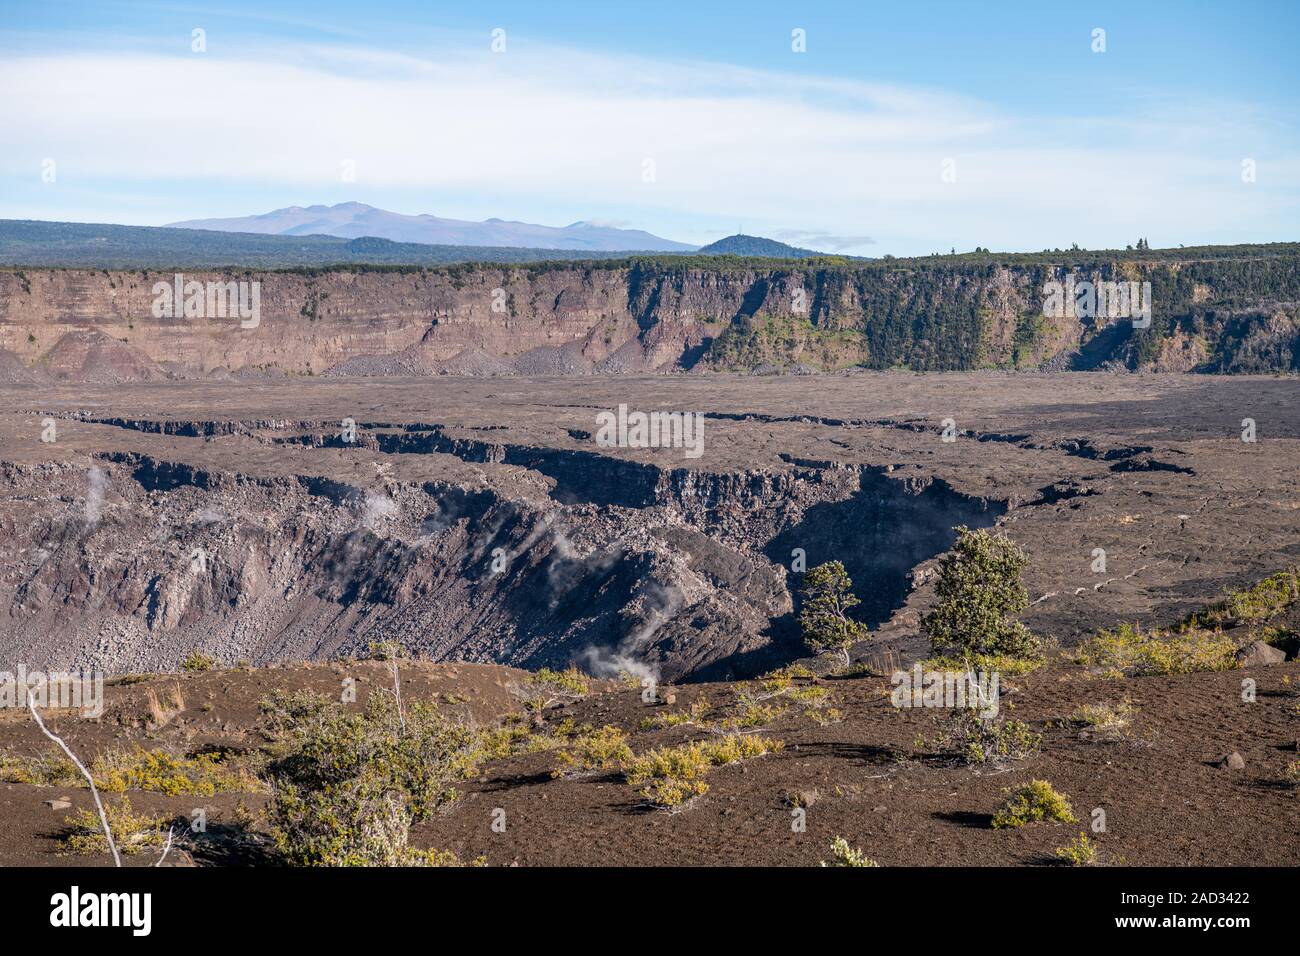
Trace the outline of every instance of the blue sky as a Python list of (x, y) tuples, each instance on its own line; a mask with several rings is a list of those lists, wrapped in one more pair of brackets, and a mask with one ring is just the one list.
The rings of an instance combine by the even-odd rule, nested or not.
[[(1160, 3), (437, 3), (4, 3), (0, 7), (0, 217), (159, 224), (180, 219), (251, 214), (282, 206), (357, 200), (397, 211), (476, 219), (498, 217), (559, 225), (581, 219), (641, 228), (682, 241), (705, 243), (739, 228), (807, 245), (868, 255), (904, 255), (980, 245), (1010, 250), (1124, 245), (1146, 235), (1154, 246), (1295, 239), (1300, 200), (1296, 91), (1300, 89), (1300, 3)], [(793, 29), (806, 30), (806, 53), (791, 51)], [(505, 30), (505, 52), (491, 51), (493, 29)], [(192, 51), (193, 29), (204, 30), (206, 51)], [(1105, 29), (1105, 52), (1093, 52), (1096, 28)]]

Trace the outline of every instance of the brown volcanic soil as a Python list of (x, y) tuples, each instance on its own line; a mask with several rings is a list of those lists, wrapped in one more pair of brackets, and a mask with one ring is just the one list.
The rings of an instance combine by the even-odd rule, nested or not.
[[(257, 729), (259, 700), (276, 691), (310, 691), (337, 699), (344, 678), (354, 678), (360, 707), (375, 686), (392, 687), (389, 663), (351, 660), (318, 665), (119, 677), (106, 683), (104, 712), (99, 718), (83, 719), (78, 712), (42, 712), (43, 719), (87, 764), (105, 750), (162, 749), (175, 754), (222, 750), (242, 755), (264, 743)], [(79, 809), (94, 809), (87, 788), (51, 788), (0, 782), (0, 865), (112, 864), (107, 858), (60, 856), (64, 818)], [(403, 692), (409, 699), (429, 701), (475, 726), (490, 726), (520, 705), (513, 689), (525, 672), (492, 665), (447, 665), (407, 660), (400, 663)], [(212, 840), (189, 847), (201, 862), (259, 862), (264, 854), (257, 847), (241, 846), (231, 839), (232, 818), (239, 803), (255, 809), (266, 799), (261, 793), (220, 793), (213, 797), (177, 796), (131, 791), (132, 808), (168, 818), (178, 815), (188, 818), (197, 806), (207, 807)], [(0, 710), (0, 755), (30, 757), (51, 753), (54, 745), (40, 732), (26, 710)], [(177, 690), (185, 706), (159, 726), (151, 719), (149, 693), (164, 701)], [(52, 811), (42, 802), (56, 796), (72, 799), (72, 810)], [(128, 865), (146, 865), (156, 858), (147, 853), (123, 858)]]
[[(1296, 692), (1281, 685), (1282, 674), (1300, 675), (1300, 666), (1289, 664), (1255, 672), (1262, 692), (1254, 705), (1240, 702), (1240, 672), (1110, 682), (1085, 679), (1076, 669), (1052, 670), (1010, 682), (1021, 691), (1005, 700), (1006, 714), (1028, 722), (1045, 735), (1043, 752), (1003, 773), (978, 773), (914, 745), (918, 737), (934, 740), (946, 713), (892, 708), (886, 679), (829, 680), (845, 722), (820, 728), (807, 718), (780, 719), (761, 733), (786, 741), (784, 752), (716, 770), (707, 778), (712, 789), (688, 809), (676, 814), (644, 808), (640, 796), (614, 776), (558, 781), (545, 778), (554, 761), (547, 755), (520, 757), (491, 768), (474, 792), (446, 818), (424, 828), (429, 844), (455, 849), (464, 858), (486, 855), (490, 863), (597, 865), (813, 865), (830, 858), (830, 841), (841, 835), (883, 866), (1056, 864), (1052, 850), (1076, 836), (1096, 807), (1106, 810), (1107, 832), (1095, 837), (1104, 860), (1132, 865), (1295, 865), (1300, 859), (1300, 791), (1281, 783), (1300, 731)], [(1006, 798), (1002, 791), (1036, 778), (1048, 780), (1070, 798), (1081, 825), (1035, 824), (1016, 830), (992, 830), (990, 817)], [(1081, 704), (1126, 699), (1138, 706), (1139, 744), (1105, 744), (1080, 740), (1076, 729), (1053, 726)], [(612, 723), (633, 730), (648, 710), (631, 691), (573, 707), (579, 722)], [(703, 736), (699, 730), (677, 728), (632, 735), (635, 751)], [(816, 791), (804, 834), (792, 832), (788, 793)], [(702, 695), (719, 704), (735, 696), (733, 686), (705, 685), (681, 693), (677, 708)], [(1211, 765), (1234, 749), (1245, 758), (1245, 770), (1229, 771)], [(507, 809), (507, 831), (496, 835), (489, 827), (492, 807)]]
[[(783, 717), (756, 732), (785, 741), (783, 752), (712, 771), (709, 792), (677, 814), (651, 809), (614, 773), (577, 778), (552, 778), (556, 755), (547, 751), (490, 762), (448, 812), (415, 830), (413, 841), (498, 865), (813, 865), (830, 858), (829, 843), (841, 835), (883, 865), (1057, 865), (1052, 851), (1074, 837), (1097, 807), (1106, 811), (1107, 832), (1094, 836), (1104, 861), (1113, 865), (1294, 865), (1300, 857), (1300, 790), (1282, 782), (1300, 734), (1300, 663), (1241, 671), (1109, 681), (1089, 677), (1079, 667), (1059, 666), (1003, 682), (1003, 715), (1027, 721), (1045, 737), (1041, 753), (1002, 772), (973, 771), (932, 745), (946, 711), (893, 709), (885, 678), (825, 679), (844, 720), (819, 726), (805, 715)], [(386, 664), (339, 662), (330, 665), (157, 677), (111, 687), (103, 721), (53, 720), (85, 757), (116, 742), (189, 749), (203, 744), (245, 748), (257, 742), (249, 732), (257, 699), (274, 687), (335, 691), (342, 676), (357, 675), (364, 690), (387, 682)], [(566, 718), (628, 730), (635, 752), (707, 736), (747, 686), (699, 683), (677, 690), (673, 706), (642, 704), (639, 691), (606, 685), (584, 701), (546, 712), (548, 728)], [(40, 801), (68, 794), (76, 807), (90, 807), (88, 791), (0, 784), (0, 865), (100, 865), (102, 858), (58, 856), (62, 811), (50, 811)], [(480, 720), (515, 708), (509, 685), (520, 675), (510, 669), (405, 662), (402, 666), (405, 699), (431, 698)], [(231, 823), (240, 800), (256, 812), (264, 797), (234, 794), (203, 798), (131, 793), (132, 804), (159, 814), (189, 815), (196, 804), (209, 807), (209, 835), (187, 843), (176, 859), (206, 865), (266, 863), (265, 843), (238, 841)], [(989, 819), (1012, 787), (1034, 778), (1048, 780), (1070, 799), (1081, 825), (1033, 824), (1018, 830), (992, 830)], [(1137, 707), (1133, 742), (1103, 743), (1083, 738), (1065, 719), (1081, 704), (1125, 700)], [(145, 694), (180, 683), (188, 707), (178, 718), (148, 736), (136, 723), (147, 711)], [(640, 731), (640, 722), (649, 714), (683, 709), (703, 696), (713, 705), (702, 725)], [(6, 753), (39, 752), (42, 738), (22, 712), (7, 715), (0, 733)], [(793, 832), (787, 796), (814, 793), (804, 833)], [(1245, 758), (1243, 770), (1220, 769), (1214, 763), (1234, 749)], [(1256, 702), (1241, 702), (1241, 679), (1248, 675), (1259, 683)], [(494, 808), (506, 811), (505, 833), (491, 830)], [(447, 694), (470, 702), (447, 705)]]

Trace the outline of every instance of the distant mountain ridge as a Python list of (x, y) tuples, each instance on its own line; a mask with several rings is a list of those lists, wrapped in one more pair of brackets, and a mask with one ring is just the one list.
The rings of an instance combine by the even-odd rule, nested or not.
[[(0, 266), (120, 268), (211, 268), (229, 266), (269, 269), (359, 265), (433, 267), (464, 263), (532, 263), (557, 260), (599, 260), (632, 256), (628, 251), (606, 251), (404, 243), (373, 237), (350, 239), (322, 235), (292, 236), (161, 227), (0, 219)], [(637, 250), (645, 255), (681, 255), (677, 254)]]
[(334, 205), (291, 206), (252, 216), (181, 221), (167, 224), (167, 228), (179, 228), (288, 236), (330, 236), (347, 239), (378, 237), (396, 242), (438, 245), (539, 248), (596, 252), (625, 251), (691, 252), (696, 246), (664, 239), (647, 232), (579, 221), (559, 228), (493, 218), (480, 222), (443, 218), (428, 214), (410, 215), (392, 212), (357, 202), (347, 202)]
[(696, 254), (705, 255), (731, 255), (770, 258), (805, 258), (826, 255), (828, 254), (792, 246), (772, 239), (742, 234), (737, 234), (722, 239), (698, 249)]

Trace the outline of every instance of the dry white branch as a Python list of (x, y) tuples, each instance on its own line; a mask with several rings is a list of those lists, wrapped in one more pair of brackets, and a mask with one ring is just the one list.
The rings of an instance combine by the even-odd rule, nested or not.
[(28, 692), (27, 699), (30, 712), (41, 731), (58, 745), (84, 776), (88, 782), (115, 865), (121, 867), (121, 859), (111, 831), (101, 799), (91, 774), (61, 738), (54, 734), (47, 728), (37, 712), (32, 695)]
[(159, 858), (154, 865), (154, 867), (160, 867), (165, 859), (172, 846), (174, 829), (174, 826), (169, 828), (166, 841), (161, 854)]
[(403, 704), (401, 695), (399, 666), (397, 653), (395, 653), (391, 660), (392, 671), (394, 690), (399, 717), (401, 730), (405, 735), (406, 727)]

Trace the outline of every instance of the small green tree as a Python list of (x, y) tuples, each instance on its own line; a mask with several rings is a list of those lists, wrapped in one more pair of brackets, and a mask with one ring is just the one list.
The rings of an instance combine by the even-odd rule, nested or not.
[(849, 617), (847, 611), (861, 602), (851, 591), (852, 583), (841, 561), (830, 561), (805, 572), (801, 587), (802, 607), (800, 618), (805, 643), (816, 652), (837, 652), (842, 656), (846, 668), (850, 662), (849, 649), (853, 644), (870, 636), (865, 624)]
[(932, 652), (938, 656), (972, 657), (980, 655), (1037, 658), (1042, 654), (1041, 643), (1024, 624), (1007, 618), (1028, 606), (1028, 594), (1020, 575), (1029, 562), (1024, 552), (1004, 535), (959, 526), (957, 542), (940, 563), (937, 587), (938, 605), (922, 619), (922, 629), (930, 641)]

